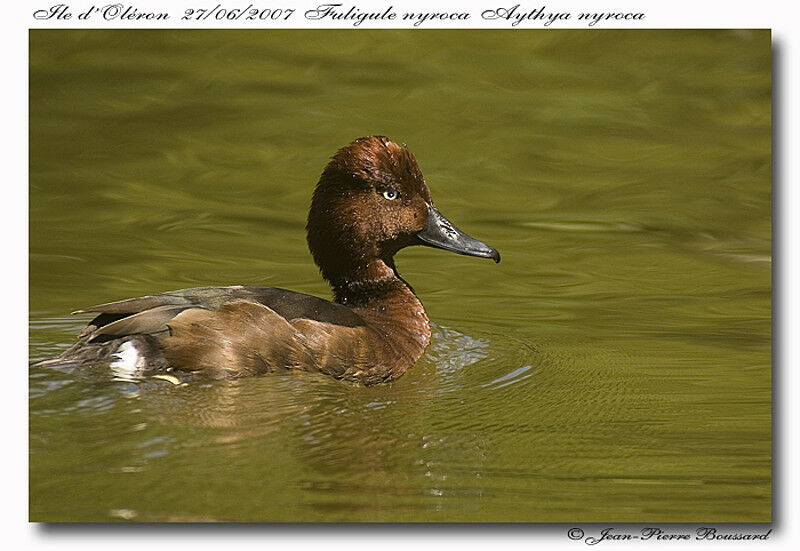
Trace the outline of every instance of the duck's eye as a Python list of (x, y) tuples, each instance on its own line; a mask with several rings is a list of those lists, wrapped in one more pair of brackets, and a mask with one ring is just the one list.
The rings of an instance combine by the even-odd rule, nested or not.
[(397, 190), (393, 189), (389, 188), (391, 189), (386, 189), (381, 192), (383, 197), (389, 200), (396, 200), (400, 198), (400, 194)]

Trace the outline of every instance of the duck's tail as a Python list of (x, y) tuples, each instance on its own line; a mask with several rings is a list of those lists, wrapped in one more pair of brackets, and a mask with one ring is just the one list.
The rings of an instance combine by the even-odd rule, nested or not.
[(167, 369), (167, 364), (160, 349), (156, 338), (149, 335), (132, 335), (104, 340), (100, 342), (93, 340), (89, 343), (90, 335), (83, 335), (76, 344), (55, 358), (42, 360), (32, 364), (31, 367), (40, 368), (67, 368), (89, 366), (108, 366), (114, 375), (126, 379), (135, 379)]

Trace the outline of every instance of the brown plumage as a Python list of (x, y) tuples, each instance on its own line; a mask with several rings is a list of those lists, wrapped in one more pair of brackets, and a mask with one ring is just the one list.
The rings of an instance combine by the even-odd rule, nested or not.
[(194, 288), (109, 303), (78, 311), (98, 314), (81, 333), (78, 343), (48, 364), (73, 363), (109, 363), (137, 376), (160, 372), (186, 373), (215, 378), (248, 376), (289, 369), (317, 370), (334, 377), (369, 384), (392, 380), (402, 375), (421, 355), (431, 339), (429, 323), (421, 302), (395, 269), (393, 257), (403, 246), (426, 245), (500, 261), (498, 252), (454, 228), (435, 208), (415, 157), (404, 147), (382, 136), (360, 138), (338, 151), (327, 165), (315, 189), (307, 222), (308, 244), (317, 265), (333, 289), (334, 302), (282, 289), (248, 286)]

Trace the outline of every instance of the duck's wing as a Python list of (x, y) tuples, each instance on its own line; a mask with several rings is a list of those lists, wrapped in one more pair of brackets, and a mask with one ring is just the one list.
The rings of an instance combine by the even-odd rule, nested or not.
[(360, 316), (347, 307), (312, 296), (277, 288), (236, 286), (192, 288), (133, 298), (85, 308), (76, 312), (97, 314), (80, 335), (78, 343), (60, 356), (59, 360), (87, 363), (109, 358), (118, 353), (122, 343), (130, 341), (129, 349), (135, 349), (136, 357), (147, 356), (147, 367), (160, 369), (165, 367), (219, 378), (255, 374), (282, 368), (319, 369), (336, 377), (348, 377), (347, 364), (340, 356), (354, 357), (368, 354), (375, 347), (363, 338), (370, 330)]
[(98, 313), (81, 335), (93, 340), (102, 336), (113, 337), (137, 334), (153, 334), (168, 331), (170, 321), (185, 310), (194, 309), (217, 311), (223, 306), (234, 301), (250, 301), (267, 307), (288, 322), (301, 319), (350, 327), (362, 326), (365, 322), (350, 309), (314, 296), (272, 287), (244, 286), (226, 287), (205, 287), (185, 289), (123, 300), (93, 306), (79, 310), (73, 313)]
[(127, 299), (93, 306), (73, 312), (73, 314), (93, 313), (98, 314), (87, 326), (79, 336), (86, 337), (87, 342), (95, 341), (99, 339), (141, 334), (154, 334), (168, 331), (167, 323), (180, 313), (190, 308), (213, 309), (223, 302), (224, 288), (201, 288), (196, 290), (189, 289)]
[(231, 286), (227, 287), (202, 287), (177, 290), (158, 294), (132, 298), (93, 306), (73, 312), (74, 314), (87, 313), (126, 314), (138, 313), (163, 306), (182, 307), (200, 307), (208, 309), (216, 309), (226, 302), (238, 299), (253, 299), (261, 296), (268, 297), (281, 292), (293, 294), (300, 294), (269, 287), (243, 286)]

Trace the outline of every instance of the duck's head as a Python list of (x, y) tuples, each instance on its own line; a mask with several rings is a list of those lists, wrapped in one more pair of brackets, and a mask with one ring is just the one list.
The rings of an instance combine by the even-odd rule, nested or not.
[(357, 139), (336, 153), (324, 170), (314, 192), (307, 224), (307, 237), (310, 250), (324, 277), (334, 285), (368, 271), (378, 260), (393, 269), (393, 256), (404, 247), (412, 245), (426, 245), (466, 255), (489, 258), (499, 263), (501, 257), (496, 250), (460, 231), (438, 212), (415, 158), (405, 145), (399, 145), (383, 136), (371, 136)]

